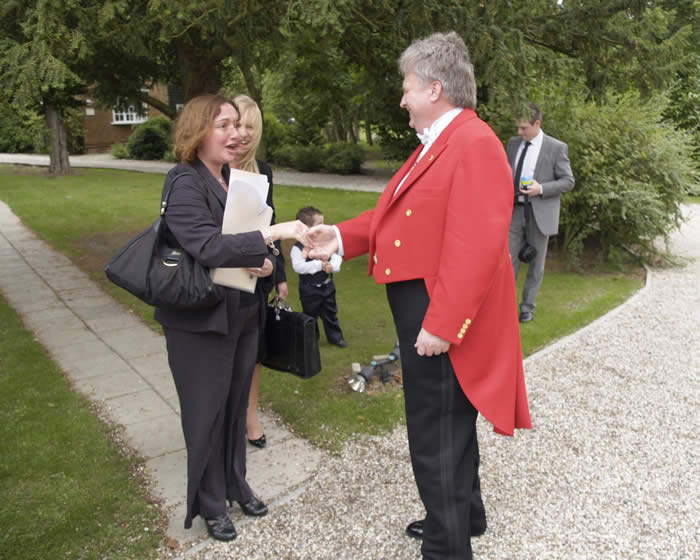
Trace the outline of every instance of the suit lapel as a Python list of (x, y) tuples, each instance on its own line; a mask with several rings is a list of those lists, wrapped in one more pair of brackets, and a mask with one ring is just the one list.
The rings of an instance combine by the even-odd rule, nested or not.
[(536, 178), (540, 176), (540, 172), (545, 161), (548, 156), (547, 155), (550, 145), (550, 140), (548, 136), (543, 133), (543, 140), (533, 174), (533, 178)]
[(415, 167), (409, 169), (408, 176), (395, 196), (393, 196), (389, 202), (389, 207), (414, 185), (417, 180), (435, 163), (442, 152), (447, 146), (447, 142), (440, 143), (436, 142), (420, 160), (415, 161)]
[[(206, 166), (198, 159), (196, 159), (192, 166), (199, 175), (205, 184), (212, 192), (223, 207), (225, 207), (227, 197), (227, 193), (213, 176)], [(228, 179), (228, 167), (225, 165), (224, 172), (224, 178)]]

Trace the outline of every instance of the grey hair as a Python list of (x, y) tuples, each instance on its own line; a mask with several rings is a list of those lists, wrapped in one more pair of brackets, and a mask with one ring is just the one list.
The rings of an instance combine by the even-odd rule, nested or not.
[(450, 103), (456, 106), (475, 109), (476, 105), (476, 85), (473, 66), (471, 62), (468, 49), (462, 38), (455, 31), (447, 33), (436, 33), (415, 41), (403, 52), (399, 60), (399, 68), (403, 77), (412, 72), (425, 83), (435, 80), (441, 83), (445, 97)]

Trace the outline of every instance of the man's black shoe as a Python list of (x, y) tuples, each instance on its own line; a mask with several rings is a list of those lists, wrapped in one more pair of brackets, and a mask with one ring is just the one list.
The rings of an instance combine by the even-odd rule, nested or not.
[(209, 534), (213, 539), (221, 541), (230, 541), (236, 538), (237, 534), (235, 527), (226, 512), (214, 517), (205, 518), (205, 523)]
[(423, 538), (423, 528), (424, 520), (420, 520), (410, 523), (406, 528), (406, 534), (412, 538), (421, 539)]
[[(406, 528), (406, 534), (412, 538), (421, 539), (423, 538), (423, 528), (424, 520), (420, 520), (410, 523)], [(486, 532), (487, 526), (485, 518), (482, 523), (472, 523), (471, 530), (471, 537), (480, 537)]]
[(534, 313), (530, 311), (522, 311), (519, 316), (519, 321), (522, 323), (532, 321), (534, 317)]
[(348, 344), (344, 339), (340, 339), (339, 341), (332, 342), (332, 344), (341, 348), (344, 348), (348, 346)]

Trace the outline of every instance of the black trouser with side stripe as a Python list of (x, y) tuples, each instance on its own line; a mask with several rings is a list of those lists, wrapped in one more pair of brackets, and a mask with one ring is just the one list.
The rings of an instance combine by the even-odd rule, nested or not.
[(479, 456), (476, 429), (477, 411), (464, 395), (447, 354), (430, 357), (419, 357), (414, 346), (430, 301), (423, 279), (387, 284), (387, 295), (396, 326), (400, 345), (409, 445), (414, 475), (421, 499), (426, 509), (422, 552), (424, 560), (462, 560), (472, 558), (469, 527), (485, 525), (485, 513), (481, 497), (478, 473)]

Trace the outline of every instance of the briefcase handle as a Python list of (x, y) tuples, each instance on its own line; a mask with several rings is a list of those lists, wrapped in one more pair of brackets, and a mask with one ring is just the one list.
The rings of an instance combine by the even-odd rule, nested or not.
[(280, 300), (278, 296), (273, 296), (275, 297), (268, 302), (268, 307), (272, 307), (275, 311), (275, 318), (278, 322), (280, 319), (280, 315), (281, 311), (289, 312), (293, 311), (292, 307), (284, 300)]

